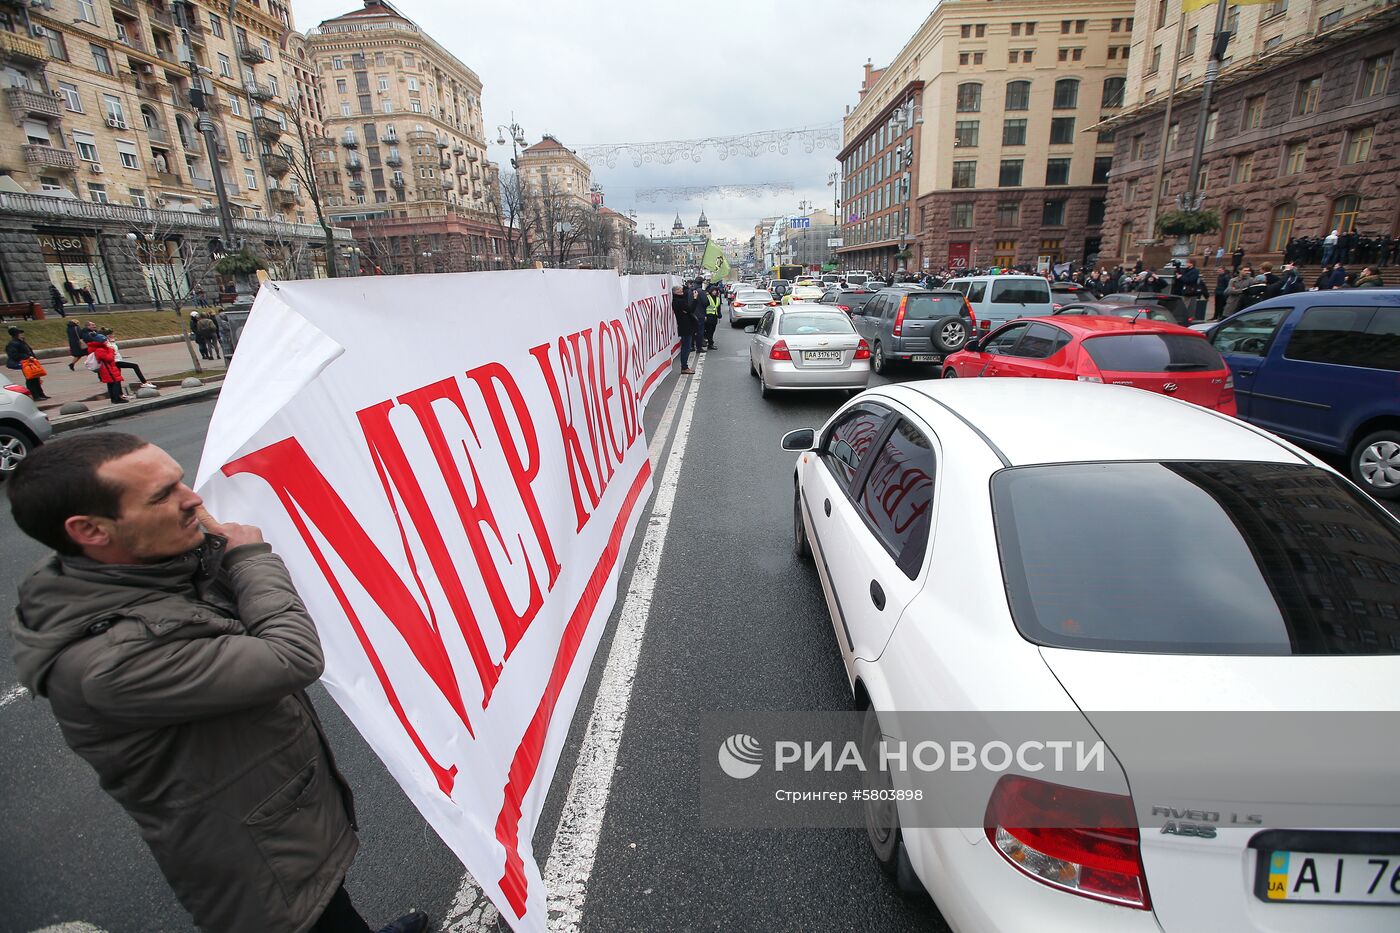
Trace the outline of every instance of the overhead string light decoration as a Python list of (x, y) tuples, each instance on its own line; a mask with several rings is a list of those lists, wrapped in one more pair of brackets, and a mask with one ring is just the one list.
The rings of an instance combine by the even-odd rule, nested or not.
[(630, 153), (634, 167), (652, 163), (665, 165), (682, 160), (700, 162), (706, 149), (714, 150), (721, 161), (733, 156), (755, 157), (769, 153), (787, 154), (792, 146), (797, 145), (806, 153), (829, 147), (839, 150), (841, 142), (841, 125), (836, 123), (822, 125), (760, 131), (741, 135), (636, 143), (616, 143), (584, 145), (575, 150), (580, 157), (592, 164), (601, 164), (611, 168), (616, 166), (622, 153)]
[(713, 198), (755, 198), (794, 193), (794, 184), (783, 182), (768, 183), (636, 188), (635, 199), (641, 202), (682, 202)]

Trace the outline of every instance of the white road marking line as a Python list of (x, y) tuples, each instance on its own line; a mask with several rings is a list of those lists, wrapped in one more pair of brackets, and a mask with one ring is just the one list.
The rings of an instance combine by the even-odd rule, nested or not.
[(22, 685), (16, 685), (2, 695), (0, 695), (0, 709), (18, 700), (29, 697), (29, 691)]
[[(665, 447), (679, 402), (684, 395), (687, 401), (676, 435), (677, 442), (665, 467), (651, 518), (655, 519), (661, 510), (667, 480), (671, 480), (671, 491), (665, 506), (667, 521), (674, 496), (675, 477), (680, 473), (678, 462), (684, 447), (682, 429), (688, 437), (689, 414), (698, 391), (701, 368), (699, 363), (690, 384), (680, 378), (673, 386), (665, 409), (649, 445), (648, 456), (655, 465)], [(623, 636), (632, 602), (632, 593), (637, 588), (638, 574), (643, 572), (644, 565), (649, 563), (651, 580), (646, 592), (646, 600), (649, 605), (660, 555), (660, 545), (656, 545), (655, 559), (648, 562), (649, 546), (653, 545), (656, 523), (649, 521), (617, 631), (599, 689), (598, 697), (566, 800), (547, 866), (554, 866), (559, 848), (559, 836), (569, 818), (570, 808), (574, 803), (574, 784), (578, 783), (593, 731), (618, 645)], [(474, 933), (502, 928), (500, 914), (469, 873), (465, 873), (441, 923), (444, 933)], [(588, 851), (587, 868), (578, 884), (577, 901), (582, 906), (583, 886), (591, 869), (597, 838), (596, 829)], [(548, 906), (551, 929), (557, 925), (551, 920), (555, 907), (555, 898), (551, 897)], [(548, 870), (545, 875), (546, 887), (552, 889), (555, 885)], [(606, 805), (607, 785), (602, 788), (602, 805)], [(630, 699), (631, 672), (627, 679), (627, 694)], [(632, 650), (632, 668), (635, 669), (636, 653)], [(610, 761), (616, 761), (615, 744)], [(622, 711), (625, 716), (626, 703), (624, 699)], [(609, 781), (612, 769), (610, 763), (608, 769)], [(664, 543), (664, 527), (660, 538)], [(601, 811), (598, 822), (601, 827)], [(639, 632), (636, 641), (640, 644)]]
[(103, 929), (86, 922), (78, 921), (71, 921), (49, 926), (31, 932), (35, 933), (107, 933)]
[(544, 872), (550, 929), (558, 931), (578, 930), (609, 797), (655, 587), (659, 571), (704, 366), (701, 356), (677, 424), (675, 439), (658, 486), (658, 490), (604, 670)]

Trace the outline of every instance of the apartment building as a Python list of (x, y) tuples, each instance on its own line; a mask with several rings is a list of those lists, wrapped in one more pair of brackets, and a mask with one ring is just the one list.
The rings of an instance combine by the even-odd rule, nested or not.
[(516, 169), (526, 190), (535, 195), (561, 196), (568, 197), (582, 206), (591, 206), (591, 169), (587, 163), (553, 136), (545, 133), (540, 141), (521, 151), (516, 161)]
[(1088, 129), (1124, 105), (1134, 17), (1132, 0), (1065, 0), (1052, 14), (1029, 0), (943, 0), (886, 68), (866, 67), (858, 101), (844, 119), (844, 147), (838, 155), (842, 185), (842, 268), (888, 271), (999, 266), (1034, 266), (1037, 262), (1092, 261), (1099, 252), (1113, 139)]
[(365, 271), (430, 272), (496, 268), (507, 262), (497, 208), (496, 167), (488, 161), (481, 99), (483, 84), (474, 72), (386, 0), (365, 0), (363, 7), (323, 22), (307, 33), (307, 56), (317, 73), (324, 107), (323, 134), (312, 141), (319, 189), (334, 221), (349, 224), (366, 243)]
[[(1219, 232), (1193, 237), (1192, 250), (1198, 257), (1243, 248), (1252, 262), (1281, 260), (1291, 237), (1323, 237), (1334, 228), (1374, 238), (1400, 235), (1400, 169), (1389, 156), (1400, 143), (1400, 5), (1393, 0), (1277, 0), (1271, 4), (1228, 7), (1226, 28), (1232, 35), (1206, 120), (1202, 168), (1196, 190), (1223, 221)], [(1183, 13), (1180, 0), (1137, 0), (1127, 107), (1103, 125), (1117, 139), (1105, 221), (1104, 262), (1163, 262), (1171, 244), (1154, 235), (1155, 218), (1175, 207), (1190, 186), (1189, 169), (1199, 127), (1202, 80), (1214, 35), (1216, 6)]]
[[(287, 7), (264, 0), (247, 0), (229, 20), (226, 6), (161, 0), (56, 0), (35, 4), (0, 2), (0, 56), (9, 118), (0, 130), (0, 290), (13, 301), (47, 297), (47, 284), (84, 283), (102, 304), (150, 303), (157, 267), (178, 267), (184, 280), (207, 279), (217, 239), (215, 172), (223, 182), (240, 235), (255, 241), (281, 276), (316, 275), (325, 268), (321, 230), (301, 226), (309, 218), (286, 151), (291, 114), (283, 38), (296, 33)], [(201, 133), (191, 94), (202, 96), (214, 129), (212, 152)]]

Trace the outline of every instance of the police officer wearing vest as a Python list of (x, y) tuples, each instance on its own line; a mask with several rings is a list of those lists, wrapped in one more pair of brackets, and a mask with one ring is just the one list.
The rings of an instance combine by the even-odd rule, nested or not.
[(705, 345), (707, 349), (715, 349), (714, 335), (721, 317), (723, 300), (720, 285), (717, 283), (713, 283), (708, 287), (705, 310), (705, 329), (704, 333)]

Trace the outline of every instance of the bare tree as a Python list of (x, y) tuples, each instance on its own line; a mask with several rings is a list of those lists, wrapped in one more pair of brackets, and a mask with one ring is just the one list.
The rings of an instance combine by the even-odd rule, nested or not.
[(326, 272), (328, 277), (337, 277), (339, 273), (333, 229), (325, 217), (314, 160), (314, 150), (310, 144), (301, 112), (300, 94), (293, 94), (291, 104), (295, 114), (293, 121), (297, 134), (297, 143), (295, 147), (287, 143), (282, 143), (283, 155), (290, 163), (290, 171), (298, 186), (310, 199), (317, 221), (323, 232)]
[(145, 222), (127, 221), (128, 239), (133, 242), (138, 259), (141, 263), (152, 297), (158, 306), (167, 305), (174, 313), (180, 334), (189, 352), (193, 371), (203, 372), (184, 310), (191, 299), (194, 285), (209, 276), (214, 261), (207, 253), (194, 250), (181, 236), (176, 225), (160, 216), (165, 212), (147, 211)]
[[(499, 176), (499, 183), (490, 188), (487, 195), (488, 205), (494, 212), (505, 237), (508, 253), (512, 267), (529, 263), (532, 257), (531, 232), (538, 232), (535, 227), (536, 212), (533, 195), (517, 173), (511, 172)], [(517, 251), (521, 258), (517, 263)]]
[(545, 247), (546, 256), (558, 267), (564, 267), (573, 248), (580, 242), (585, 242), (592, 210), (582, 205), (577, 196), (558, 188), (547, 175), (537, 189), (531, 192), (531, 205), (534, 224)]

